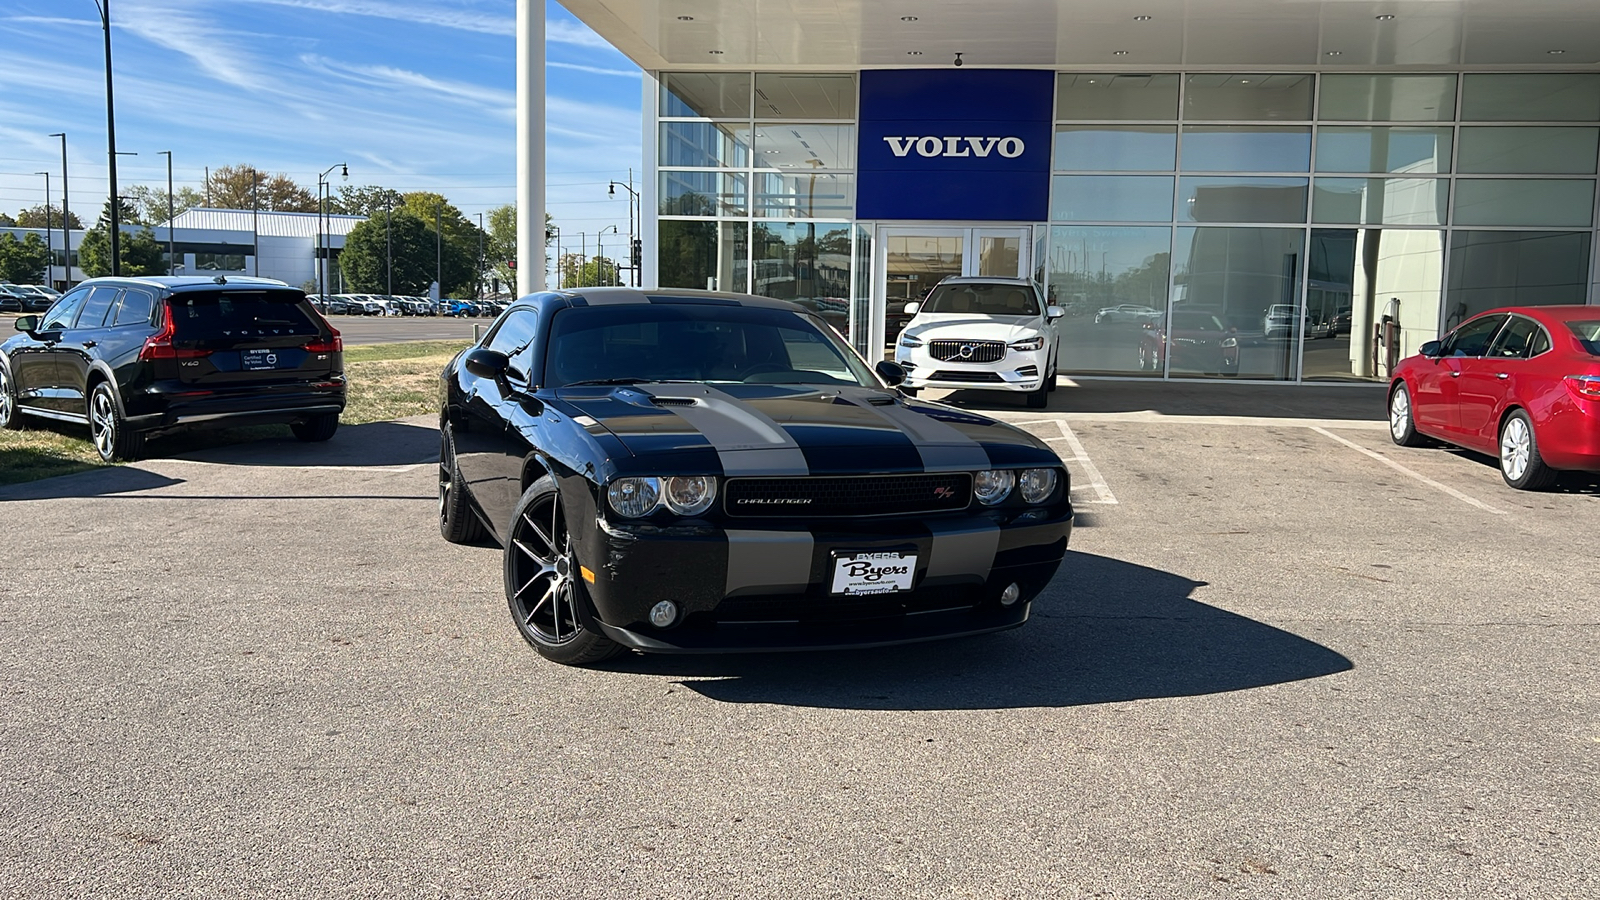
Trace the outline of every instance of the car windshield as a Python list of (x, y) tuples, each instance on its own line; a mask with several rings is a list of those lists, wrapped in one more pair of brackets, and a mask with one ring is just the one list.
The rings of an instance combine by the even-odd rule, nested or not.
[(1039, 314), (1039, 306), (1033, 290), (1029, 287), (1015, 284), (990, 283), (939, 284), (934, 288), (920, 311), (930, 313), (959, 313), (985, 315), (1033, 316)]
[(808, 384), (878, 386), (864, 364), (814, 317), (784, 310), (715, 305), (644, 303), (567, 309), (554, 315), (546, 360), (545, 383), (551, 386), (682, 381), (777, 384)]
[(1592, 355), (1600, 356), (1600, 320), (1579, 320), (1565, 322), (1569, 330), (1578, 338), (1584, 349)]
[(209, 291), (187, 291), (175, 294), (167, 300), (176, 335), (185, 340), (215, 341), (227, 338), (314, 335), (322, 331), (313, 319), (303, 293), (289, 290), (239, 290)]
[(1173, 315), (1173, 328), (1177, 330), (1190, 331), (1215, 331), (1219, 332), (1225, 330), (1219, 319), (1212, 315), (1208, 314), (1188, 312), (1178, 312)]

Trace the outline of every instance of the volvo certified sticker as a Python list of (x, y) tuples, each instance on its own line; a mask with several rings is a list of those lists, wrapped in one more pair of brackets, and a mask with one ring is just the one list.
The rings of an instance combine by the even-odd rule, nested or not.
[(918, 557), (914, 553), (892, 552), (864, 552), (838, 555), (835, 559), (831, 590), (834, 595), (864, 595), (910, 591)]

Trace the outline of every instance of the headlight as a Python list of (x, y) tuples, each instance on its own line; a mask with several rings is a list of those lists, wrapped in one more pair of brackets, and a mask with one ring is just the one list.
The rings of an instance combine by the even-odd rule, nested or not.
[(1043, 347), (1044, 341), (1042, 336), (1036, 336), (1036, 337), (1020, 340), (1009, 344), (1010, 349), (1018, 351), (1036, 351)]
[(661, 488), (659, 479), (652, 477), (624, 477), (612, 482), (607, 491), (607, 495), (610, 506), (620, 515), (629, 518), (636, 518), (648, 515), (657, 509), (661, 501)]
[(716, 496), (717, 482), (714, 476), (675, 476), (664, 479), (663, 492), (666, 505), (675, 514), (686, 516), (696, 516), (706, 511), (712, 504)]
[(1025, 502), (1032, 504), (1042, 503), (1054, 493), (1058, 479), (1056, 470), (1048, 468), (1023, 470), (1020, 480), (1020, 492)]
[(923, 347), (924, 343), (922, 339), (910, 336), (902, 336), (899, 341), (899, 346), (907, 349)]
[(985, 470), (977, 473), (974, 479), (974, 492), (980, 502), (986, 505), (994, 505), (1005, 499), (1009, 494), (1015, 482), (1015, 475), (1010, 470)]

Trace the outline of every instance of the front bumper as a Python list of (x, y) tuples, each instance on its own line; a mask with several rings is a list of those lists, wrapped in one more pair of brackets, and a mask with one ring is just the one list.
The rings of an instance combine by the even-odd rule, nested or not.
[(897, 345), (895, 359), (907, 372), (906, 387), (914, 389), (928, 388), (958, 390), (967, 389), (1030, 392), (1040, 389), (1049, 370), (1048, 348), (1032, 351), (1007, 350), (1006, 355), (998, 361), (979, 363), (936, 359), (924, 348), (905, 348)]
[[(739, 528), (696, 525), (663, 527), (600, 522), (589, 550), (586, 579), (595, 621), (588, 623), (623, 645), (644, 651), (674, 653), (800, 650), (879, 646), (972, 635), (1017, 627), (1027, 620), (1030, 602), (1049, 584), (1065, 555), (1072, 524), (1071, 504), (1063, 501), (1053, 506), (1024, 510), (969, 512), (943, 518), (854, 521), (803, 526), (792, 523), (762, 523)], [(886, 594), (834, 595), (831, 591), (836, 554), (892, 550), (917, 554), (911, 590)], [(648, 623), (649, 609), (661, 600), (671, 600), (681, 609), (675, 624), (661, 629)], [(1018, 600), (1002, 605), (1001, 594), (1012, 583), (1019, 587)]]

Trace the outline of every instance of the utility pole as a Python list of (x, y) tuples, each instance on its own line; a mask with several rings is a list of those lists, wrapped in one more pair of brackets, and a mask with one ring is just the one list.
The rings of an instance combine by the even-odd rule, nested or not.
[(110, 205), (110, 247), (112, 276), (120, 276), (120, 199), (118, 195), (116, 160), (117, 155), (115, 138), (111, 32), (109, 6), (110, 0), (95, 0), (101, 16), (104, 35), (104, 44), (108, 133), (109, 193)]
[(482, 277), (484, 266), (484, 225), (483, 212), (477, 213), (479, 221), (478, 250), (476, 272), (476, 290), (478, 300), (483, 299), (482, 282)]
[(640, 201), (640, 194), (633, 187), (633, 173), (630, 166), (627, 185), (623, 185), (619, 182), (611, 181), (608, 190), (608, 196), (614, 197), (616, 186), (624, 186), (630, 195), (628, 203), (629, 217), (629, 242), (628, 251), (630, 263), (630, 281), (633, 286), (638, 286), (640, 260), (635, 251), (638, 242), (635, 233), (635, 205)]
[(169, 216), (166, 223), (169, 237), (169, 273), (170, 277), (175, 274), (175, 246), (173, 234), (173, 221), (175, 217), (174, 210), (172, 156), (172, 151), (158, 151), (158, 155), (165, 155), (167, 159), (168, 212)]
[(436, 207), (436, 293), (438, 296), (434, 299), (442, 299), (444, 292), (442, 282), (442, 205)]
[(61, 138), (63, 170), (62, 174), (63, 188), (63, 217), (64, 251), (65, 264), (64, 269), (64, 283), (69, 290), (72, 285), (72, 268), (69, 199), (67, 167), (67, 142), (65, 133), (53, 133), (49, 136)]
[(258, 196), (259, 174), (252, 166), (251, 170), (252, 184), (252, 222), (253, 238), (252, 251), (253, 275), (259, 278), (259, 222), (258, 218), (259, 210)]
[(46, 171), (35, 173), (45, 176), (45, 196), (46, 202), (44, 207), (46, 222), (47, 263), (45, 273), (46, 286), (53, 289), (54, 285), (51, 270), (53, 266), (53, 239), (51, 211), (51, 203), (50, 174)]
[(386, 294), (392, 295), (392, 230), (391, 226), (392, 208), (392, 199), (385, 210), (386, 248)]

